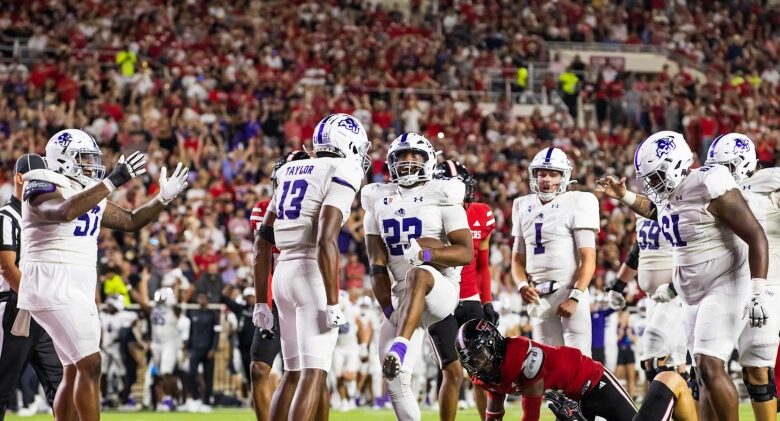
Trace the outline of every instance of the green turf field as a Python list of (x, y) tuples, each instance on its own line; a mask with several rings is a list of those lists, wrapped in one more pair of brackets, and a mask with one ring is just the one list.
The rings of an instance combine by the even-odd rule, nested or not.
[[(254, 421), (254, 415), (248, 410), (224, 410), (216, 409), (211, 414), (171, 413), (151, 413), (147, 412), (127, 413), (109, 412), (102, 415), (102, 420), (109, 421), (221, 421), (225, 420), (232, 421)], [(330, 421), (390, 421), (395, 419), (394, 414), (389, 410), (380, 411), (366, 410), (357, 410), (343, 413), (335, 411), (331, 412)], [(27, 420), (34, 421), (53, 420), (52, 416), (39, 415), (35, 417), (23, 418), (10, 414), (5, 418), (10, 421)], [(478, 421), (479, 419), (474, 409), (458, 412), (457, 420)], [(511, 405), (504, 419), (508, 421), (516, 421), (521, 419), (520, 411), (517, 405)], [(740, 405), (740, 420), (745, 421), (754, 420), (749, 403)], [(422, 420), (431, 421), (438, 420), (437, 412), (424, 410)], [(554, 421), (554, 418), (545, 407), (542, 412), (542, 421)]]

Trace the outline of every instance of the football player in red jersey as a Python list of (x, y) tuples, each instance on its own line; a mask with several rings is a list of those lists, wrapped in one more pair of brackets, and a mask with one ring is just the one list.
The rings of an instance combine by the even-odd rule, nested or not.
[[(540, 419), (540, 409), (543, 396), (547, 397), (549, 406), (559, 420), (570, 421), (593, 420), (598, 416), (610, 421), (664, 421), (672, 419), (683, 421), (697, 421), (696, 405), (684, 379), (677, 373), (670, 371), (659, 373), (650, 386), (641, 410), (637, 410), (632, 400), (614, 376), (599, 363), (584, 355), (577, 348), (548, 346), (523, 337), (504, 338), (492, 324), (484, 320), (475, 319), (467, 322), (459, 329), (456, 345), (459, 358), (475, 384), (489, 391), (489, 396), (486, 420), (493, 421), (503, 420), (505, 395), (509, 394), (520, 395), (523, 409), (523, 421), (535, 421)], [(547, 390), (556, 390), (562, 393), (543, 393)]]
[[(491, 278), (489, 264), (489, 253), (490, 239), (495, 226), (495, 220), (491, 208), (486, 204), (473, 201), (474, 178), (461, 163), (447, 159), (436, 166), (435, 178), (446, 179), (456, 178), (465, 184), (466, 188), (464, 203), (470, 229), (472, 233), (474, 251), (472, 263), (462, 267), (460, 286), (459, 303), (453, 315), (432, 326), (428, 331), (439, 359), (444, 381), (439, 396), (441, 420), (453, 419), (462, 380), (462, 370), (453, 346), (458, 327), (472, 319), (485, 319), (497, 325), (499, 314), (493, 309), (491, 291)], [(484, 419), (487, 400), (485, 392), (479, 388), (474, 388), (474, 396), (481, 419)]]
[[(257, 303), (253, 315), (253, 321), (256, 326), (250, 352), (252, 362), (250, 366), (254, 410), (258, 421), (268, 421), (273, 387), (270, 377), (270, 373), (274, 360), (281, 350), (278, 313), (273, 301), (271, 290), (271, 284), (274, 260), (280, 252), (273, 244), (273, 229), (266, 230), (264, 226), (273, 226), (273, 220), (266, 220), (266, 211), (270, 202), (269, 198), (257, 202), (251, 212), (250, 221), (255, 232), (254, 253), (254, 270), (256, 274), (261, 271), (260, 265), (271, 266), (267, 282), (256, 282)], [(271, 180), (275, 185), (275, 171), (285, 163), (292, 161), (311, 158), (305, 151), (296, 150), (288, 153), (278, 160), (271, 175)], [(273, 328), (270, 332), (260, 328), (260, 318), (273, 313)]]

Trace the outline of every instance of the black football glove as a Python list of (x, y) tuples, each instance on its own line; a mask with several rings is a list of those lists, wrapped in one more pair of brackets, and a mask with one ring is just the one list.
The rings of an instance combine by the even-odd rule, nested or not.
[(125, 184), (134, 178), (143, 174), (146, 172), (146, 156), (138, 151), (136, 151), (125, 160), (124, 154), (120, 157), (116, 165), (106, 179), (115, 189)]
[(494, 310), (492, 303), (488, 302), (483, 305), (483, 309), (485, 317), (484, 318), (492, 324), (497, 326), (500, 317), (499, 313)]
[(548, 402), (548, 407), (556, 417), (558, 421), (587, 421), (587, 420), (581, 411), (579, 402), (572, 400), (561, 393), (549, 391), (544, 395)]

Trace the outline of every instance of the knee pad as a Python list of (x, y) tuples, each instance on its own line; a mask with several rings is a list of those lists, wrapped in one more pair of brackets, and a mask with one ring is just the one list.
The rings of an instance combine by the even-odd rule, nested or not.
[(664, 366), (659, 365), (659, 358), (654, 358), (640, 362), (641, 366), (645, 373), (648, 382), (652, 382), (652, 381), (658, 373), (665, 371), (674, 371), (674, 367), (664, 365)]
[(743, 368), (743, 382), (751, 399), (756, 402), (764, 402), (769, 401), (776, 397), (776, 390), (774, 376), (774, 368), (769, 366), (768, 373), (768, 383), (759, 385), (751, 384), (749, 380), (747, 368)]

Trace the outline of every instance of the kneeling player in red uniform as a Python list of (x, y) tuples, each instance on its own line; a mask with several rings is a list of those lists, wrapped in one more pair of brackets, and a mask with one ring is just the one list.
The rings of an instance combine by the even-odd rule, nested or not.
[[(472, 377), (472, 381), (489, 392), (486, 421), (503, 420), (505, 394), (522, 395), (523, 421), (539, 421), (542, 398), (546, 395), (550, 408), (560, 420), (568, 421), (593, 420), (598, 416), (610, 421), (653, 421), (674, 419), (684, 421), (693, 421), (697, 419), (695, 403), (684, 379), (675, 372), (661, 372), (651, 384), (644, 405), (639, 413), (631, 399), (614, 376), (599, 363), (585, 356), (577, 349), (564, 346), (558, 347), (548, 346), (522, 337), (504, 338), (493, 325), (484, 320), (473, 319), (465, 323), (458, 332), (456, 347), (461, 363)], [(551, 393), (544, 394), (545, 390), (560, 390), (561, 394)]]

